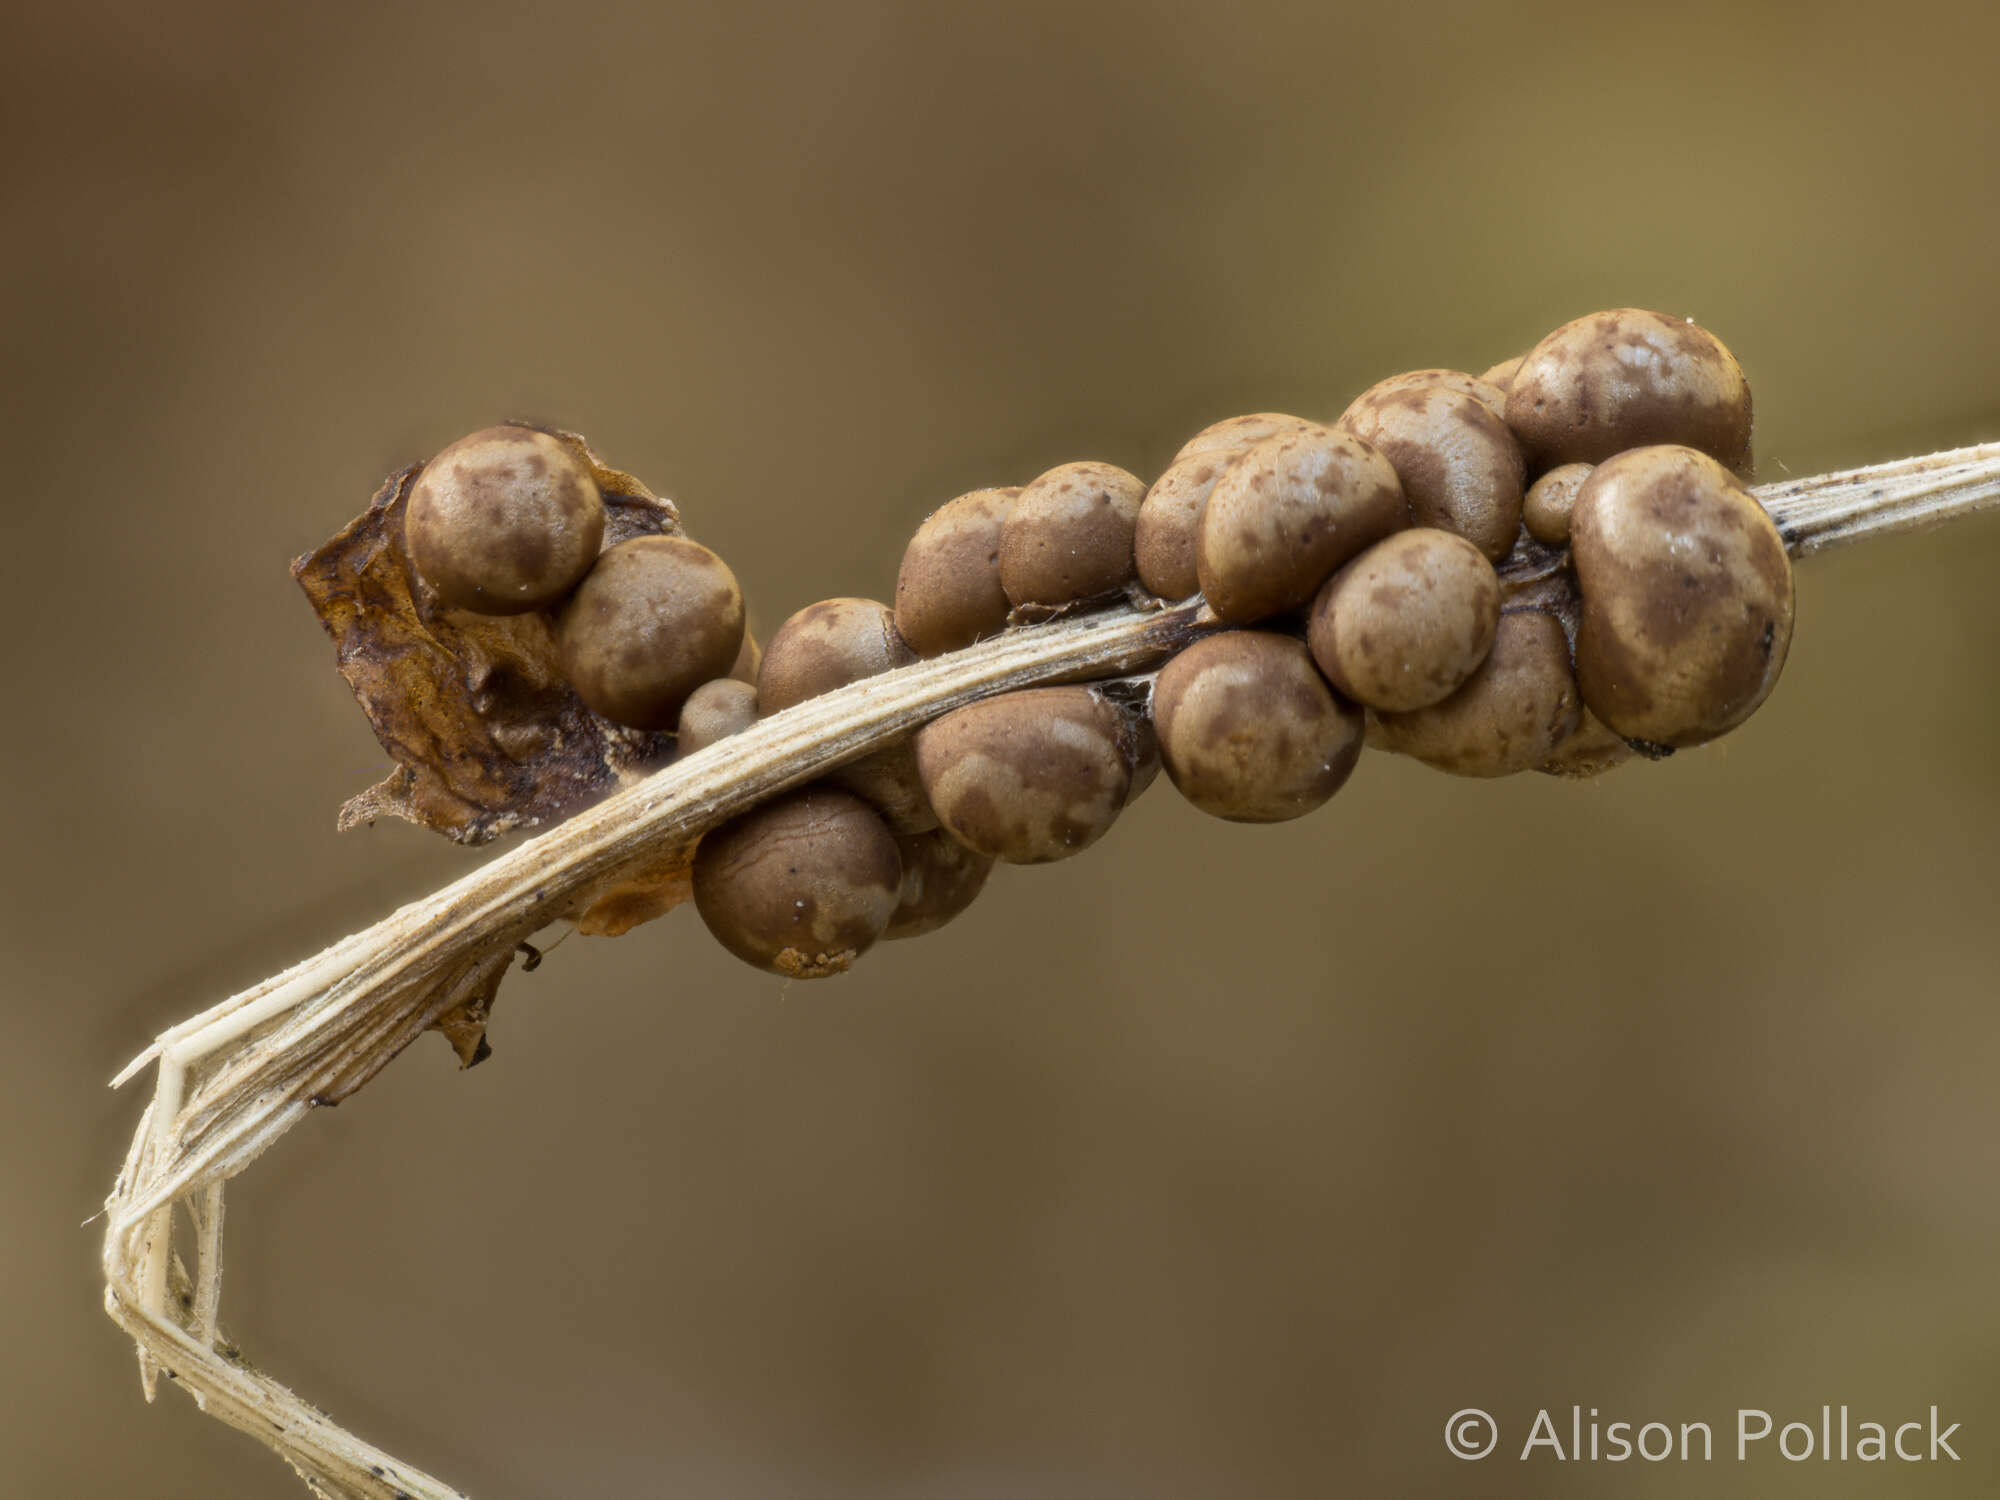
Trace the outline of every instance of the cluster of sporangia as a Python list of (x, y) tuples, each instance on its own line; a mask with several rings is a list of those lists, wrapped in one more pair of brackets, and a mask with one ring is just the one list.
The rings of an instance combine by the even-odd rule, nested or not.
[(1131, 683), (1044, 687), (983, 699), (706, 835), (695, 856), (694, 900), (713, 935), (747, 962), (798, 978), (840, 973), (877, 940), (927, 933), (967, 908), (996, 860), (1032, 865), (1073, 856), (1099, 839), (1160, 767), (1198, 809), (1245, 823), (1292, 819), (1322, 805), (1345, 783), (1366, 740), (1460, 775), (1593, 774), (1630, 755), (1701, 744), (1742, 723), (1773, 688), (1794, 622), (1792, 571), (1777, 528), (1739, 480), (1751, 466), (1751, 395), (1737, 362), (1716, 338), (1689, 322), (1635, 309), (1580, 318), (1484, 375), (1424, 369), (1369, 388), (1332, 424), (1270, 413), (1236, 417), (1196, 433), (1152, 486), (1106, 462), (1065, 463), (1019, 488), (983, 489), (952, 500), (923, 521), (903, 556), (894, 607), (855, 597), (817, 602), (783, 622), (758, 661), (735, 578), (718, 556), (684, 537), (640, 537), (601, 551), (600, 497), (577, 457), (556, 440), (526, 428), (496, 428), (455, 443), (428, 466), (410, 494), (406, 538), (411, 559), (449, 605), (491, 613), (554, 609), (564, 671), (587, 706), (621, 725), (675, 732), (683, 756), (818, 694), (1068, 608), (1144, 592), (1163, 602), (1201, 595), (1228, 629), (1195, 642), (1159, 670), (1148, 695)]

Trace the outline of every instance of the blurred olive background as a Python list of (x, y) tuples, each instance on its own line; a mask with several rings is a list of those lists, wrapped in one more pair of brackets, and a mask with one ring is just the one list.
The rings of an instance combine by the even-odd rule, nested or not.
[[(762, 632), (819, 596), (889, 593), (905, 535), (944, 498), (1087, 456), (1153, 473), (1194, 427), (1244, 409), (1331, 415), (1372, 379), (1421, 364), (1483, 368), (1584, 310), (1632, 303), (1695, 315), (1734, 346), (1754, 380), (1765, 479), (2000, 436), (2000, 123), (1991, 7), (894, 5), (157, 7), (84, 3), (11, 8), (4, 118), (8, 500), (0, 1173), (0, 1488), (26, 1496), (303, 1494), (277, 1461), (168, 1392), (148, 1410), (124, 1338), (99, 1314), (92, 1224), (143, 1101), (103, 1082), (154, 1033), (449, 879), (478, 858), (403, 825), (336, 837), (333, 811), (384, 763), (285, 564), (358, 511), (384, 473), (508, 414), (566, 423), (667, 494), (742, 576)], [(490, 1064), (463, 1076), (429, 1036), (348, 1107), (312, 1118), (233, 1188), (225, 1320), (260, 1364), (388, 1448), (484, 1497), (1989, 1496), (2000, 1473), (1999, 518), (1806, 564), (1789, 673), (1758, 719), (1726, 743), (1589, 784), (1460, 782), (1372, 755), (1333, 805), (1283, 828), (1209, 823), (1161, 785), (1087, 858), (999, 875), (970, 915), (826, 985), (787, 987), (724, 956), (687, 912), (613, 943), (576, 939), (503, 991)], [(1960, 1421), (1958, 1466), (1564, 1464), (1514, 1461), (1537, 1408), (1728, 1427), (1739, 1405), (1809, 1420), (1845, 1402), (1859, 1419)], [(1477, 1466), (1445, 1454), (1444, 1418), (1473, 1405), (1501, 1419), (1502, 1451)]]

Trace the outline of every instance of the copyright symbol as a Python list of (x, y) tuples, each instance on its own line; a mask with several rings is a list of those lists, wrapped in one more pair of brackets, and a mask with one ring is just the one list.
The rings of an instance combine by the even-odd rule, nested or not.
[(1445, 1424), (1445, 1441), (1447, 1449), (1457, 1458), (1476, 1461), (1487, 1457), (1496, 1447), (1499, 1436), (1497, 1425), (1492, 1417), (1480, 1409), (1468, 1408), (1455, 1413)]

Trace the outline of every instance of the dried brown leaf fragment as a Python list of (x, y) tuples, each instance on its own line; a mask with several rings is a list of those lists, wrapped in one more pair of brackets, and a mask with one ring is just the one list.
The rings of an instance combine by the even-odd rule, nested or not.
[[(294, 562), (292, 572), (336, 646), (337, 664), (397, 769), (385, 780), (347, 802), (340, 817), (343, 830), (391, 814), (476, 846), (510, 830), (546, 826), (666, 761), (672, 737), (621, 728), (590, 712), (563, 676), (548, 614), (484, 615), (446, 607), (411, 563), (404, 537), (404, 515), (419, 466), (386, 480), (366, 510), (327, 542)], [(632, 477), (601, 464), (575, 434), (551, 434), (581, 452), (605, 498), (604, 547), (639, 536), (681, 534), (676, 510)]]

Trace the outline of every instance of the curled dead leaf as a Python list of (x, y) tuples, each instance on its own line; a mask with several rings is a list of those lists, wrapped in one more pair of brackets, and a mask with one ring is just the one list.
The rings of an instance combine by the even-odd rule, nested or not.
[[(337, 664), (397, 768), (386, 780), (349, 800), (339, 816), (343, 830), (393, 814), (472, 846), (507, 831), (548, 825), (666, 761), (672, 750), (672, 736), (625, 729), (587, 710), (562, 676), (550, 615), (486, 616), (445, 608), (411, 565), (403, 536), (403, 515), (418, 466), (388, 479), (363, 513), (329, 541), (294, 562), (292, 572), (336, 646)], [(637, 536), (681, 533), (676, 509), (631, 476), (603, 465), (574, 434), (556, 432), (587, 460), (606, 501), (605, 548)]]
[[(547, 826), (663, 765), (673, 754), (672, 735), (631, 730), (588, 710), (562, 675), (551, 614), (488, 616), (447, 608), (410, 562), (402, 525), (410, 491), (421, 465), (391, 475), (364, 511), (332, 538), (292, 563), (292, 573), (335, 645), (337, 665), (396, 767), (385, 780), (349, 799), (338, 815), (343, 832), (386, 815), (412, 821), (465, 845), (481, 845), (508, 831)], [(635, 869), (618, 872), (581, 896), (576, 924), (586, 934), (616, 935), (665, 913), (688, 898), (691, 851), (678, 849)], [(606, 504), (605, 549), (638, 536), (682, 534), (677, 509), (630, 475), (603, 464), (576, 434), (541, 428), (573, 448), (588, 465)], [(423, 1023), (444, 1033), (465, 1067), (485, 1058), (487, 1018), (510, 954), (489, 955)], [(336, 1103), (364, 1079), (329, 1080), (319, 1098)]]

